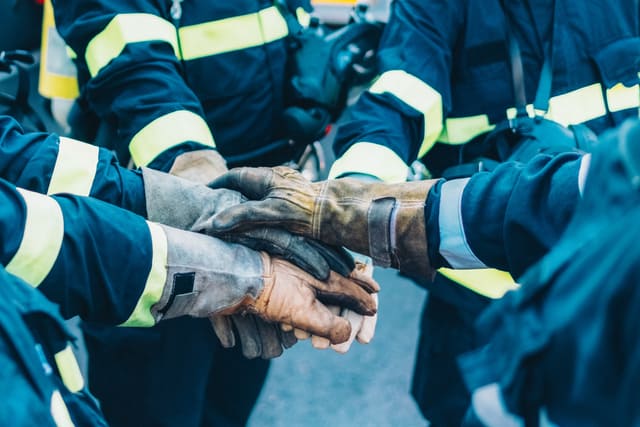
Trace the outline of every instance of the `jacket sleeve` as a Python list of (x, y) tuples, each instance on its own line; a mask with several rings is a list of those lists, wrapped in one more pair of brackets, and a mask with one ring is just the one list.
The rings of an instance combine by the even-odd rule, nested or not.
[(182, 74), (176, 28), (169, 17), (170, 2), (111, 0), (66, 0), (54, 2), (56, 25), (61, 35), (77, 56), (76, 62), (83, 99), (100, 118), (114, 124), (121, 139), (118, 144), (127, 144), (135, 164), (168, 171), (177, 153), (216, 146), (204, 118), (199, 100), (187, 84)]
[(468, 179), (443, 181), (430, 192), (426, 205), (427, 233), (431, 259), (436, 266), (463, 269), (497, 268), (509, 272), (516, 277), (541, 258), (558, 240), (568, 224), (580, 197), (590, 158), (573, 152), (554, 157), (539, 155), (527, 164), (512, 162), (502, 164), (495, 171), (478, 173)]
[(67, 138), (52, 134), (36, 133), (25, 134), (18, 124), (12, 119), (6, 116), (0, 116), (0, 177), (19, 187), (43, 194), (68, 193), (96, 198), (144, 216), (146, 215), (142, 174), (118, 166), (115, 156), (108, 150)]
[(166, 237), (160, 226), (146, 221), (141, 217), (97, 200), (69, 195), (51, 197), (17, 188), (5, 181), (0, 179), (0, 231), (3, 235), (0, 253), (0, 261), (7, 271), (42, 291), (48, 298), (59, 305), (65, 318), (79, 315), (84, 319), (107, 324), (123, 324), (133, 326), (150, 326), (154, 323), (150, 311), (151, 306), (159, 300), (166, 276), (167, 248)]
[(378, 55), (379, 76), (368, 91), (364, 92), (358, 100), (349, 110), (348, 116), (339, 127), (334, 145), (337, 160), (332, 168), (330, 176), (335, 177), (351, 173), (364, 173), (375, 176), (387, 182), (401, 182), (406, 180), (409, 164), (424, 154), (432, 147), (443, 128), (443, 118), (450, 105), (450, 76), (452, 51), (464, 17), (461, 1), (439, 0), (435, 1), (400, 0), (393, 2), (391, 16), (385, 28)]

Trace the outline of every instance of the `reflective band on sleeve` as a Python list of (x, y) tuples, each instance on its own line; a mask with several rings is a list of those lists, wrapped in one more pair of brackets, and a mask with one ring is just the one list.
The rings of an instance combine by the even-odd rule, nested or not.
[(418, 157), (421, 157), (426, 154), (436, 141), (441, 133), (443, 128), (443, 114), (442, 99), (440, 93), (418, 78), (402, 70), (392, 70), (383, 73), (372, 86), (368, 91), (375, 94), (389, 93), (394, 96), (415, 110), (423, 114), (423, 124), (424, 132)]
[(171, 45), (176, 56), (179, 57), (179, 51), (176, 30), (173, 24), (155, 15), (142, 13), (117, 14), (103, 30), (90, 41), (86, 48), (85, 59), (92, 77), (96, 76), (109, 62), (119, 56), (127, 44), (139, 42), (154, 41), (165, 41)]
[[(566, 125), (583, 123), (600, 117), (606, 113), (601, 84), (596, 83), (592, 85), (553, 97), (549, 100), (550, 108), (545, 117)], [(490, 124), (487, 115), (463, 117), (450, 117), (445, 120), (445, 128), (438, 141), (443, 143), (455, 145), (466, 143), (477, 136), (493, 129), (495, 125)], [(628, 87), (618, 84), (606, 91), (609, 110), (613, 112), (640, 107), (640, 90), (639, 85)], [(515, 108), (509, 108), (506, 113), (508, 118), (514, 118), (516, 114)], [(526, 108), (529, 116), (533, 117), (535, 113), (533, 105), (529, 104)]]
[(59, 391), (55, 390), (52, 394), (51, 399), (51, 403), (50, 407), (51, 415), (57, 427), (73, 427), (74, 425), (72, 421), (66, 405)]
[(69, 344), (65, 349), (55, 354), (54, 358), (61, 378), (67, 389), (73, 393), (76, 393), (84, 388), (84, 380), (75, 356)]
[(457, 270), (442, 268), (438, 270), (442, 275), (472, 291), (483, 296), (493, 299), (500, 299), (507, 291), (518, 289), (519, 285), (515, 282), (509, 273), (503, 271), (492, 269), (473, 269)]
[(99, 148), (70, 138), (60, 137), (58, 154), (48, 189), (46, 194), (65, 193), (70, 193), (82, 196), (89, 196), (94, 180), (99, 158)]
[(462, 216), (462, 196), (469, 179), (467, 178), (447, 181), (442, 185), (439, 212), (440, 247), (439, 252), (452, 267), (456, 269), (469, 269), (486, 268), (486, 265), (478, 259), (469, 246), (466, 238)]
[(153, 253), (151, 267), (145, 285), (143, 292), (130, 316), (121, 326), (148, 327), (153, 326), (155, 322), (150, 310), (160, 299), (165, 285), (167, 272), (166, 268), (168, 252), (167, 241), (166, 235), (160, 226), (154, 223), (147, 221), (151, 237)]
[(56, 261), (62, 245), (64, 234), (64, 222), (62, 212), (57, 202), (49, 197), (22, 189), (18, 189), (26, 204), (26, 218), (22, 240), (16, 253), (6, 267), (7, 271), (19, 277), (34, 287), (39, 286), (49, 273)]
[(299, 6), (296, 10), (296, 17), (300, 25), (304, 27), (308, 27), (310, 22), (311, 16), (304, 8), (300, 7)]
[(133, 160), (137, 166), (146, 166), (160, 154), (169, 148), (188, 141), (192, 141), (206, 146), (215, 147), (215, 143), (207, 124), (198, 114), (184, 110), (169, 113), (154, 120), (137, 133), (131, 140), (129, 147)]
[(590, 153), (583, 156), (581, 160), (578, 177), (578, 185), (579, 193), (581, 197), (583, 196), (585, 183), (586, 181), (591, 160), (591, 155)]
[(358, 173), (372, 175), (388, 183), (406, 182), (408, 174), (408, 167), (404, 162), (394, 151), (387, 147), (378, 144), (366, 142), (358, 142), (350, 147), (341, 157), (334, 162), (329, 173), (329, 178), (333, 179), (349, 173)]
[(189, 60), (262, 45), (285, 37), (289, 34), (286, 22), (276, 7), (272, 6), (255, 13), (249, 14), (183, 27), (179, 29), (183, 60)]
[(447, 118), (445, 121), (445, 128), (438, 142), (440, 142), (453, 145), (464, 144), (468, 142), (473, 138), (481, 134), (492, 130), (496, 126), (491, 124), (490, 124), (488, 115), (480, 115), (476, 116), (472, 116), (459, 118)]

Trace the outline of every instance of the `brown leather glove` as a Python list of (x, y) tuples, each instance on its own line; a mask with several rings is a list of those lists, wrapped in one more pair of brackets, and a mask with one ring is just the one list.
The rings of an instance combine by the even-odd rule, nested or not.
[(210, 183), (210, 187), (234, 189), (241, 192), (252, 201), (228, 209), (215, 215), (211, 222), (212, 228), (220, 233), (244, 230), (261, 226), (279, 227), (337, 246), (344, 246), (356, 252), (370, 256), (376, 265), (396, 268), (408, 274), (423, 277), (432, 277), (434, 273), (429, 261), (425, 228), (424, 205), (429, 191), (437, 180), (421, 181), (395, 184), (369, 183), (347, 178), (311, 183), (294, 170), (284, 167), (274, 168), (241, 168), (233, 170)]
[(349, 279), (332, 271), (326, 281), (321, 281), (286, 261), (257, 252), (240, 245), (224, 242), (217, 239), (160, 225), (166, 237), (166, 261), (160, 263), (166, 267), (166, 272), (157, 272), (166, 278), (158, 299), (153, 304), (150, 311), (155, 321), (186, 315), (201, 317), (236, 314), (250, 312), (270, 322), (285, 323), (329, 339), (333, 343), (345, 342), (349, 337), (350, 327), (347, 321), (332, 314), (323, 303), (347, 307), (363, 314), (372, 314), (376, 312), (375, 302), (370, 294), (380, 289), (375, 282)]

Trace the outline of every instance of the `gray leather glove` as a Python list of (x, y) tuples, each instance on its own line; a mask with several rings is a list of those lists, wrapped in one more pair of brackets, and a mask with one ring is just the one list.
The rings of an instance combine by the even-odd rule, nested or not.
[(375, 283), (348, 279), (332, 271), (326, 281), (320, 281), (292, 264), (262, 252), (257, 252), (240, 245), (225, 242), (211, 237), (162, 226), (167, 244), (165, 282), (158, 300), (152, 306), (150, 310), (155, 321), (186, 315), (198, 317), (247, 313), (252, 313), (269, 322), (286, 323), (328, 339), (333, 343), (343, 342), (349, 338), (350, 327), (347, 321), (332, 314), (323, 303), (335, 304), (352, 309), (362, 314), (373, 314), (376, 309), (371, 294), (379, 290)]

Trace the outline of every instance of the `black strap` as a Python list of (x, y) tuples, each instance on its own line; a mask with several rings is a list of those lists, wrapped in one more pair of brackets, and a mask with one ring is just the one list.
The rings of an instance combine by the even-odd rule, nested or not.
[[(553, 43), (557, 1), (554, 1), (552, 10), (551, 29), (549, 40), (545, 44), (539, 34), (536, 23), (528, 2), (526, 6), (532, 22), (532, 26), (536, 32), (537, 39), (544, 49), (544, 59), (533, 105), (536, 112), (540, 111), (544, 114), (548, 111), (552, 85), (552, 63)], [(526, 96), (524, 78), (524, 70), (522, 62), (522, 57), (520, 48), (512, 28), (504, 0), (500, 0), (505, 19), (506, 34), (512, 72), (512, 81), (514, 92), (516, 112), (517, 111), (516, 117), (527, 117), (526, 106)]]

